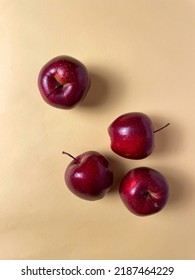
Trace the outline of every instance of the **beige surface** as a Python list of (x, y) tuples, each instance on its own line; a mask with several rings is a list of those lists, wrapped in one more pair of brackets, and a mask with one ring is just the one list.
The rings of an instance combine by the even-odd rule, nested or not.
[[(195, 259), (195, 147), (194, 112), (195, 96), (195, 1), (185, 0), (91, 0), (24, 1), (0, 0), (0, 91), (1, 95), (0, 112), (0, 146), (1, 152), (0, 173), (0, 259)], [(73, 110), (65, 111), (51, 107), (41, 99), (37, 86), (37, 76), (42, 65), (50, 59), (61, 54), (68, 54), (81, 60), (88, 68), (92, 77), (92, 87), (84, 102)], [(63, 177), (64, 171), (70, 160), (60, 153), (63, 149), (75, 155), (91, 149), (97, 150), (110, 158), (116, 174), (115, 185), (110, 193), (101, 201), (87, 202), (72, 195), (66, 188)], [(170, 198), (166, 208), (158, 214), (143, 218), (135, 216), (126, 210), (119, 198), (117, 190), (119, 180), (125, 172), (134, 167), (143, 165), (153, 167), (165, 175), (170, 184)], [(121, 158), (113, 154), (110, 149), (107, 128), (114, 118), (121, 114), (132, 111), (143, 111), (151, 117), (156, 128), (170, 121), (171, 126), (157, 135), (155, 152), (149, 158), (139, 161), (133, 161)]]

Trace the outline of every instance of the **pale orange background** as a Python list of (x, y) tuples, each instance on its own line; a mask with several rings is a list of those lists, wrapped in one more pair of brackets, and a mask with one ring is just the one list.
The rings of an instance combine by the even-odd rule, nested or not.
[[(194, 127), (195, 89), (195, 0), (70, 0), (29, 0), (0, 0), (0, 91), (1, 95), (0, 110), (0, 146), (1, 150), (0, 173), (0, 259), (195, 259), (195, 131)], [(70, 55), (82, 61), (88, 68), (92, 78), (92, 86), (84, 102), (74, 109), (67, 111), (53, 108), (45, 103), (40, 96), (37, 86), (37, 77), (40, 69), (49, 59), (62, 54)], [(61, 154), (62, 149), (76, 155), (89, 150), (96, 150), (106, 155), (111, 161), (115, 174), (115, 183), (112, 189), (103, 200), (94, 202), (84, 201), (75, 196), (66, 188), (63, 176), (70, 159)], [(170, 185), (170, 196), (167, 206), (158, 214), (146, 217), (138, 217), (130, 213), (123, 205), (118, 194), (118, 185), (121, 178), (129, 169), (142, 165), (152, 167), (163, 173)], [(139, 161), (131, 161), (120, 157), (111, 152), (107, 128), (118, 115), (131, 111), (142, 111), (150, 116), (156, 129), (169, 121), (172, 125), (156, 135), (156, 149), (149, 158)]]

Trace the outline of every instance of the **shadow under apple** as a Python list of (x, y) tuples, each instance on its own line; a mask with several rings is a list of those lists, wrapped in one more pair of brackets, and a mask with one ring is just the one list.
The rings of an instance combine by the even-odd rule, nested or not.
[(82, 101), (81, 106), (91, 108), (89, 107), (102, 106), (104, 103), (107, 107), (109, 102), (112, 104), (116, 102), (120, 102), (121, 98), (125, 85), (124, 81), (122, 79), (117, 73), (110, 69), (94, 67), (89, 68), (89, 73), (91, 77), (91, 85), (89, 90), (84, 100)]
[(182, 170), (174, 170), (171, 168), (157, 168), (159, 167), (155, 168), (160, 171), (165, 177), (168, 183), (169, 187), (169, 195), (168, 202), (166, 207), (176, 208), (181, 207), (187, 207), (188, 203), (192, 200), (194, 200), (195, 192), (194, 186), (194, 182), (191, 181), (191, 178), (189, 174), (185, 174)]
[(113, 154), (113, 156), (110, 152), (110, 154), (105, 154), (106, 157), (110, 163), (110, 165), (113, 171), (114, 181), (113, 179), (113, 184), (108, 193), (110, 194), (114, 194), (119, 191), (119, 186), (122, 179), (126, 173), (127, 171), (125, 167), (125, 165), (123, 161), (121, 160), (119, 156)]

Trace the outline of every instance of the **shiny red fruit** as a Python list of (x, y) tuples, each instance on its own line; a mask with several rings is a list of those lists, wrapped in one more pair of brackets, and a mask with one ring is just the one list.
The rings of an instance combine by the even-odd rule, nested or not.
[(153, 127), (152, 123), (150, 119), (146, 114), (138, 112), (131, 112), (133, 113), (128, 113), (120, 116), (113, 121), (109, 127), (108, 130), (111, 142), (111, 148), (114, 152), (123, 157), (131, 159), (141, 159), (145, 158), (151, 154), (154, 148), (154, 138)]
[(65, 173), (65, 182), (70, 191), (80, 198), (88, 200), (97, 200), (103, 198), (110, 188), (113, 182), (113, 173), (111, 169), (109, 161), (105, 157), (99, 153), (95, 151), (89, 151), (80, 155), (75, 158), (69, 154), (65, 152), (62, 153), (67, 154), (73, 158), (73, 159), (67, 167)]
[(137, 215), (144, 216), (153, 214), (159, 212), (165, 205), (167, 201), (168, 197), (168, 184), (166, 180), (162, 174), (155, 170), (147, 167), (140, 167), (131, 170), (125, 175), (121, 182), (119, 190), (120, 196), (127, 209), (133, 213)]
[(45, 64), (42, 68), (39, 74), (38, 81), (38, 85), (41, 95), (46, 102), (50, 105), (58, 108), (67, 109), (71, 109), (84, 99), (87, 93), (90, 86), (90, 78), (87, 70), (85, 66), (81, 62), (74, 58), (69, 56), (59, 56), (54, 58)]

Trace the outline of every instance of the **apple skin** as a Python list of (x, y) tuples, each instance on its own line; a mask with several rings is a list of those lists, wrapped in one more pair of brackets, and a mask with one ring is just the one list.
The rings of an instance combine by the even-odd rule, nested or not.
[(127, 113), (120, 116), (113, 121), (108, 128), (108, 133), (110, 137), (111, 143), (111, 147), (112, 151), (121, 156), (125, 158), (134, 159), (139, 160), (137, 159), (142, 159), (148, 157), (152, 152), (154, 148), (154, 137), (152, 121), (146, 114), (138, 112), (130, 112), (132, 113)]
[(90, 78), (87, 70), (85, 66), (78, 60), (72, 57), (63, 55), (64, 56), (58, 56), (52, 59), (43, 66), (39, 73), (38, 80), (38, 87), (42, 97), (48, 104), (57, 108), (66, 109), (71, 109), (84, 99), (90, 87)]
[(88, 200), (95, 201), (93, 200), (98, 200), (104, 197), (109, 190), (113, 182), (113, 173), (111, 169), (109, 161), (104, 156), (99, 153), (95, 151), (88, 151), (74, 158), (67, 167), (65, 171), (65, 182), (70, 191), (77, 196), (83, 199)]
[(129, 211), (139, 216), (144, 216), (154, 214), (160, 211), (165, 205), (168, 199), (169, 191), (168, 183), (163, 175), (157, 171), (148, 167), (139, 167), (129, 171), (123, 178), (120, 184), (119, 191), (120, 196), (124, 204)]

